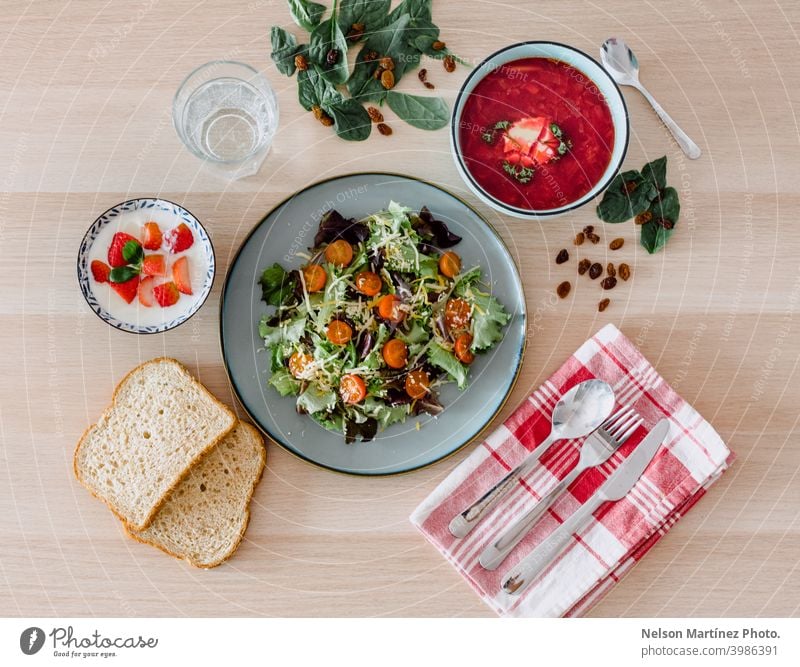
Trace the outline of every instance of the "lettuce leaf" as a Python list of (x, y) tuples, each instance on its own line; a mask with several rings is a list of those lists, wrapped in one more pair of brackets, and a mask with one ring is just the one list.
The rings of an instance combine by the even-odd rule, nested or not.
[(300, 389), (300, 382), (292, 376), (286, 368), (281, 368), (273, 373), (268, 382), (272, 386), (279, 392), (281, 396), (296, 395)]
[(453, 353), (447, 350), (437, 343), (433, 342), (428, 351), (428, 359), (430, 363), (446, 372), (456, 381), (458, 387), (461, 389), (465, 388), (467, 381), (467, 368), (457, 360)]
[(277, 326), (271, 326), (267, 324), (270, 318), (264, 315), (259, 325), (259, 334), (264, 340), (266, 348), (282, 343), (295, 343), (299, 341), (305, 331), (306, 321), (306, 317), (302, 317), (278, 324)]
[(310, 384), (306, 390), (297, 398), (297, 405), (304, 409), (310, 414), (313, 414), (322, 411), (330, 411), (336, 406), (336, 395), (333, 391), (323, 392), (318, 389), (315, 385)]

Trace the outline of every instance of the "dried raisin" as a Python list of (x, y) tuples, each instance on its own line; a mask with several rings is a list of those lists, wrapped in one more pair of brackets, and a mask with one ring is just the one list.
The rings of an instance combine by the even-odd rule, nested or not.
[(580, 232), (575, 236), (574, 241), (574, 245), (579, 246), (583, 244), (586, 238), (584, 232)]
[(601, 275), (603, 271), (603, 266), (599, 263), (595, 262), (590, 266), (589, 271), (589, 276), (593, 281)]
[(442, 41), (436, 40), (438, 41), (434, 41), (431, 45), (431, 48), (435, 51), (439, 51), (443, 50), (446, 46), (446, 43)]
[(391, 127), (384, 123), (380, 123), (376, 126), (381, 135), (387, 136), (391, 135), (393, 131), (392, 131)]
[(601, 285), (604, 290), (608, 290), (612, 289), (616, 286), (617, 282), (616, 277), (612, 276), (608, 276), (601, 281)]
[(598, 244), (600, 240), (600, 238), (597, 234), (591, 233), (587, 235), (587, 237), (593, 245), (594, 244)]
[(598, 312), (602, 312), (607, 308), (610, 303), (610, 299), (609, 298), (605, 298), (598, 303)]
[(624, 244), (624, 239), (622, 238), (617, 238), (613, 240), (612, 240), (608, 247), (612, 250), (617, 250), (621, 248)]
[(452, 55), (447, 55), (443, 60), (443, 64), (444, 68), (448, 73), (452, 73), (456, 68), (456, 64), (455, 60)]
[(393, 72), (389, 70), (385, 70), (381, 73), (380, 80), (381, 84), (384, 89), (390, 89), (394, 87), (395, 82), (395, 78)]
[(306, 71), (308, 68), (308, 63), (306, 59), (302, 54), (295, 55), (294, 63), (296, 68), (301, 71)]
[(384, 120), (383, 114), (375, 107), (371, 106), (366, 109), (371, 120), (376, 123), (382, 123)]
[(621, 263), (618, 268), (618, 274), (622, 280), (626, 281), (630, 278), (631, 272), (630, 266), (626, 263)]
[(571, 287), (571, 283), (568, 281), (564, 281), (558, 285), (557, 290), (557, 295), (562, 299), (566, 297), (570, 293)]
[(606, 269), (606, 272), (608, 276), (612, 277), (616, 276), (616, 270), (614, 265), (612, 262), (608, 262)]
[(591, 260), (584, 258), (579, 262), (578, 267), (578, 271), (579, 275), (584, 275), (589, 269), (591, 265)]
[(567, 249), (561, 249), (557, 255), (555, 260), (556, 264), (562, 264), (569, 260), (569, 255)]

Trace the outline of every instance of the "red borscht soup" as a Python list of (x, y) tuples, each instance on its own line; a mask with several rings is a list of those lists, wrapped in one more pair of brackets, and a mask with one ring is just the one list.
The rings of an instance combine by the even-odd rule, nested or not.
[(502, 203), (525, 210), (546, 210), (566, 206), (583, 196), (599, 182), (610, 162), (615, 136), (611, 112), (605, 98), (591, 79), (581, 71), (562, 61), (540, 57), (533, 57), (512, 61), (486, 75), (466, 98), (462, 112), (459, 133), (461, 154), (468, 171), (481, 188)]

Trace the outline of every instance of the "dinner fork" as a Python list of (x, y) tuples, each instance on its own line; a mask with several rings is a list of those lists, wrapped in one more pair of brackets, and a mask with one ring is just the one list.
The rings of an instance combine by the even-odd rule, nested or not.
[(481, 566), (488, 570), (495, 570), (505, 559), (544, 514), (562, 492), (582, 473), (589, 468), (597, 466), (607, 461), (620, 446), (625, 443), (641, 424), (643, 420), (633, 408), (626, 406), (613, 413), (600, 427), (587, 438), (581, 449), (578, 464), (550, 491), (532, 508), (522, 515), (491, 545), (484, 550), (479, 559)]

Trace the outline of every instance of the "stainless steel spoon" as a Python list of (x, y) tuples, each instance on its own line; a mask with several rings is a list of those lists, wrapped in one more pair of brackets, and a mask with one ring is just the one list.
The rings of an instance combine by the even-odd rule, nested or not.
[(691, 159), (698, 159), (701, 155), (701, 150), (697, 145), (678, 125), (668, 114), (639, 81), (639, 65), (636, 56), (623, 40), (619, 38), (613, 37), (606, 40), (602, 45), (600, 54), (603, 65), (608, 72), (618, 84), (630, 86), (636, 88), (651, 105), (683, 151)]
[(449, 525), (449, 530), (455, 537), (464, 538), (499, 500), (514, 484), (518, 479), (528, 473), (537, 463), (540, 456), (557, 440), (581, 437), (587, 435), (599, 427), (610, 414), (614, 406), (614, 392), (610, 385), (603, 381), (594, 379), (577, 384), (564, 394), (553, 410), (551, 431), (548, 437), (528, 455), (525, 459), (479, 499), (454, 518)]

